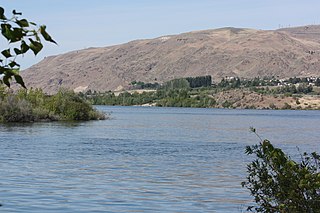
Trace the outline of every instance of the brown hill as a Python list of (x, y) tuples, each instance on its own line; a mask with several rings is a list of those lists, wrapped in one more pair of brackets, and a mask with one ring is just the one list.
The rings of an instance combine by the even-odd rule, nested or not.
[(155, 82), (161, 82), (180, 77), (211, 75), (217, 80), (225, 76), (253, 77), (258, 76), (277, 76), (281, 78), (296, 76), (320, 76), (320, 37), (316, 36), (320, 33), (320, 26), (306, 26), (306, 27), (282, 29), (271, 31), (249, 29), (227, 28), (192, 32), (144, 40), (138, 40), (119, 45), (100, 48), (91, 48), (48, 57), (39, 63), (26, 70), (22, 74), (28, 87), (40, 87), (49, 93), (56, 92), (61, 86), (78, 91), (88, 90), (89, 89), (99, 91), (116, 90), (122, 88), (127, 88), (131, 81)]

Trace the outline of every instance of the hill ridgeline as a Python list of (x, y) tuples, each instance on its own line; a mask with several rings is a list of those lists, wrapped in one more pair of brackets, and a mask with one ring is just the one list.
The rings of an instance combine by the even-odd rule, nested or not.
[(175, 78), (211, 75), (215, 81), (226, 76), (236, 76), (246, 78), (269, 76), (275, 76), (279, 78), (315, 76), (320, 76), (320, 25), (308, 26), (275, 30), (264, 30), (229, 28), (224, 28), (212, 30), (197, 31), (175, 35), (169, 35), (151, 39), (132, 41), (124, 44), (106, 47), (85, 49), (54, 56), (47, 57), (37, 64), (22, 72), (22, 76), (25, 80), (27, 87), (40, 88), (50, 94), (55, 93), (62, 87), (78, 92), (87, 90), (104, 91), (110, 90), (114, 91), (128, 88), (132, 81), (153, 82), (164, 82)]

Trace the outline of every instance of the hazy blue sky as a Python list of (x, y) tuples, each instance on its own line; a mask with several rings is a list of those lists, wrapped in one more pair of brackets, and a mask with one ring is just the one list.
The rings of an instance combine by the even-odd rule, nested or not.
[(210, 29), (229, 26), (262, 29), (275, 29), (280, 26), (296, 26), (320, 23), (320, 0), (314, 0), (156, 0), (49, 0), (1, 0), (0, 5), (5, 8), (8, 17), (13, 9), (23, 12), (23, 16), (39, 24), (45, 24), (49, 32), (60, 45), (46, 44), (43, 52), (35, 58), (28, 55), (23, 59), (18, 59), (24, 68), (33, 64), (47, 56), (84, 48), (105, 46), (122, 43), (136, 39), (151, 38), (169, 34), (176, 34), (195, 30)]

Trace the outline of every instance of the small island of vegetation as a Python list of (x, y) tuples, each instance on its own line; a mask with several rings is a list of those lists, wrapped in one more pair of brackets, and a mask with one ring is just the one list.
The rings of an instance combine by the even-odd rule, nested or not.
[(86, 101), (73, 92), (65, 90), (61, 90), (56, 94), (51, 96), (44, 94), (41, 89), (20, 90), (16, 93), (6, 91), (6, 87), (0, 87), (0, 122), (25, 122), (48, 121), (74, 120), (78, 121), (97, 120), (105, 119), (105, 115), (94, 109), (91, 104)]

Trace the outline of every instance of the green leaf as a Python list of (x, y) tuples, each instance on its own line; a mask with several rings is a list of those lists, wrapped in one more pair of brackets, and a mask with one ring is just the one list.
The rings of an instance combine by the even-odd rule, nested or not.
[(14, 61), (11, 61), (8, 65), (12, 68), (17, 67), (15, 66), (20, 67), (20, 65)]
[(3, 82), (6, 86), (7, 84), (7, 87), (10, 87), (10, 82), (8, 81), (12, 78), (10, 76), (6, 75), (3, 77)]
[(8, 69), (2, 66), (0, 66), (0, 74), (4, 74), (6, 71)]
[(5, 49), (7, 50), (4, 50), (1, 52), (2, 54), (3, 55), (7, 58), (13, 57), (12, 56), (10, 52), (10, 49)]
[(43, 46), (40, 42), (32, 40), (33, 39), (29, 39), (31, 43), (29, 46), (30, 48), (34, 53), (36, 55), (40, 52), (43, 47)]
[(11, 42), (10, 40), (11, 43), (16, 42), (22, 40), (22, 39), (25, 35), (25, 34), (21, 28), (13, 28), (13, 31), (11, 31), (11, 40), (10, 38)]
[(20, 12), (16, 12), (16, 10), (14, 10), (11, 12), (15, 15), (22, 15), (22, 13)]
[(20, 48), (22, 49), (20, 49), (22, 54), (26, 53), (29, 49), (29, 47), (26, 43), (25, 41), (21, 41), (21, 43)]
[(47, 41), (57, 44), (52, 38), (46, 31), (46, 27), (47, 26), (44, 25), (40, 26), (40, 32), (44, 39)]
[(37, 33), (33, 35), (35, 36), (34, 37), (37, 39), (35, 40), (41, 43), (41, 41), (40, 37), (38, 33)]
[(4, 13), (5, 12), (3, 8), (1, 6), (0, 9), (0, 19), (6, 20), (6, 16), (5, 18)]
[(6, 75), (10, 77), (16, 75), (20, 74), (19, 73), (19, 69), (9, 69), (7, 68), (5, 72), (5, 76)]
[(22, 20), (17, 20), (16, 23), (21, 27), (29, 27), (29, 22), (25, 19), (20, 19)]
[(11, 25), (9, 24), (1, 24), (1, 32), (4, 37), (8, 40), (10, 41), (12, 38), (12, 34)]
[(22, 54), (21, 50), (17, 48), (14, 48), (14, 53), (15, 51), (16, 55)]
[(26, 87), (22, 78), (20, 75), (14, 75), (14, 77), (17, 83), (20, 84), (23, 88), (27, 88)]

